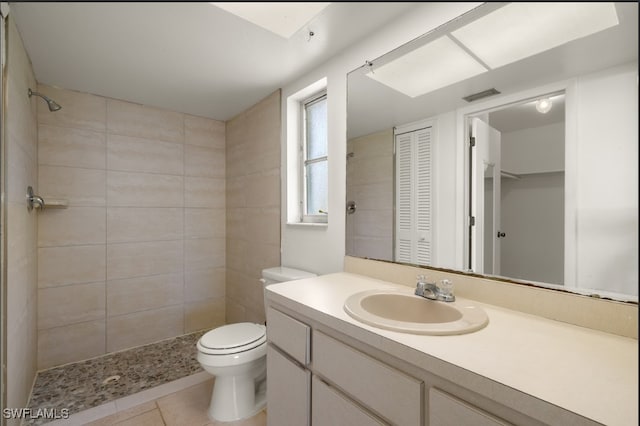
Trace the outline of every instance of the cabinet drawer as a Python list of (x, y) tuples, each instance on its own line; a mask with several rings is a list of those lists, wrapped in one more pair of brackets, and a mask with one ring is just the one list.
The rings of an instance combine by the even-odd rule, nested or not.
[(382, 363), (328, 336), (316, 331), (314, 335), (313, 352), (313, 368), (315, 372), (340, 388), (348, 395), (393, 424), (405, 426), (413, 425), (417, 426), (422, 424), (422, 418), (423, 382), (409, 376)]
[(311, 373), (303, 369), (282, 354), (270, 344), (267, 347), (267, 421), (269, 425), (288, 426), (302, 426), (309, 425)]
[(508, 426), (510, 424), (444, 392), (431, 388), (429, 392), (429, 426), (456, 426), (463, 425), (486, 426)]
[(312, 381), (312, 426), (319, 426), (351, 425), (366, 426), (384, 426), (385, 424), (375, 418), (346, 398), (333, 388), (323, 382), (314, 375)]
[(273, 343), (297, 361), (304, 365), (310, 364), (310, 342), (311, 330), (309, 326), (287, 315), (272, 308), (268, 308), (267, 315), (267, 337), (269, 341)]

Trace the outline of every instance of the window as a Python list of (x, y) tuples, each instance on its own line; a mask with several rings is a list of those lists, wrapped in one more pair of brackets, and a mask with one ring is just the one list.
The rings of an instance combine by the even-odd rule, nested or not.
[(303, 122), (301, 151), (302, 155), (301, 167), (302, 183), (301, 187), (303, 192), (301, 199), (302, 215), (302, 222), (315, 222), (326, 223), (328, 218), (328, 172), (327, 149), (327, 96), (324, 91), (302, 101), (302, 110)]

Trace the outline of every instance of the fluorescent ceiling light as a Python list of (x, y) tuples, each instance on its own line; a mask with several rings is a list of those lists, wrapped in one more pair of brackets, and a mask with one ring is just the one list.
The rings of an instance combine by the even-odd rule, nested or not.
[(215, 2), (211, 3), (211, 4), (240, 17), (252, 23), (270, 31), (284, 38), (289, 38), (331, 3), (327, 2)]
[(453, 32), (452, 35), (464, 45), (489, 67), (496, 68), (542, 52), (611, 27), (619, 23), (614, 3), (585, 2), (581, 3), (546, 2), (514, 2), (495, 11)]
[(421, 95), (466, 79), (487, 71), (485, 67), (474, 59), (448, 37), (444, 36), (379, 67), (374, 66), (373, 71), (365, 74), (369, 77), (400, 92), (413, 98)]

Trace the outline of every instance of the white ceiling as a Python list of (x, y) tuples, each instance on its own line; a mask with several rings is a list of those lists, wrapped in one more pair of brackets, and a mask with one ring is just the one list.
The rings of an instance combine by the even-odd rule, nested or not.
[[(145, 2), (92, 3), (52, 2), (42, 3), (20, 2), (9, 5), (33, 65), (36, 78), (40, 83), (223, 120), (228, 120), (279, 88), (299, 77), (388, 22), (416, 7), (415, 3), (386, 2), (332, 3), (289, 39), (285, 39), (206, 2)], [(309, 31), (315, 32), (313, 38), (308, 36)]]

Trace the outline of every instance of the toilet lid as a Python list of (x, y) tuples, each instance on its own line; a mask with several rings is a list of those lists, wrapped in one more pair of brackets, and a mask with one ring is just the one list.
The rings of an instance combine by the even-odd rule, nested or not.
[(228, 349), (250, 346), (255, 343), (259, 343), (260, 340), (264, 340), (265, 334), (265, 326), (258, 324), (250, 323), (246, 322), (222, 326), (208, 332), (202, 336), (199, 343), (203, 347), (208, 349), (223, 350), (230, 350)]

